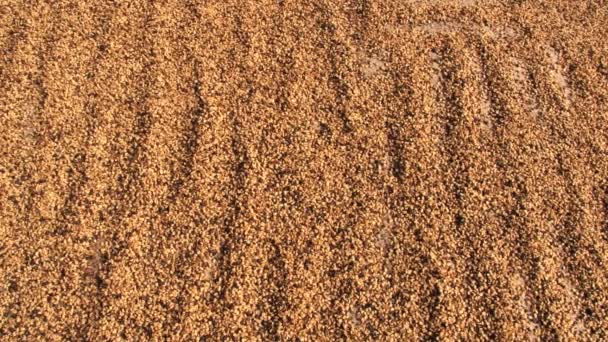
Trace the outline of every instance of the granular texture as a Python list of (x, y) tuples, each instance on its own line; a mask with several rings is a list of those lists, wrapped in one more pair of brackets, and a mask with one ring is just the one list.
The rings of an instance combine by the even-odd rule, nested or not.
[(608, 2), (601, 0), (435, 0), (337, 1), (250, 0), (46, 1), (0, 0), (0, 340), (185, 340), (387, 341), (440, 340), (608, 340)]

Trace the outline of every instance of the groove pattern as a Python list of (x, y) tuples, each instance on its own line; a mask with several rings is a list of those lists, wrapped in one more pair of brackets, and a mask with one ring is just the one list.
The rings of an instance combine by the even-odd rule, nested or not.
[(404, 1), (172, 0), (133, 2), (21, 1), (6, 0), (0, 11), (0, 340), (390, 340), (608, 340), (608, 40), (608, 4), (604, 1), (480, 1), (414, 0)]

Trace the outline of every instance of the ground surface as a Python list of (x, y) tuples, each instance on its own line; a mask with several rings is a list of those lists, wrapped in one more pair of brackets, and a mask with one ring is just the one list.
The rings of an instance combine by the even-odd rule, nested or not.
[(120, 340), (162, 339), (327, 340), (577, 339), (606, 340), (608, 331), (608, 3), (604, 1), (286, 1), (2, 1), (0, 12), (0, 340)]

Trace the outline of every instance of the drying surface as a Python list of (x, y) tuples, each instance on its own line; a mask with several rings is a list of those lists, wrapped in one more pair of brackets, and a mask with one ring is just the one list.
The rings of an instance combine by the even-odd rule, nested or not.
[(28, 1), (2, 0), (0, 12), (0, 340), (66, 339), (111, 340), (165, 339), (330, 340), (503, 339), (507, 340), (608, 339), (608, 4), (604, 1), (329, 1), (241, 1)]

